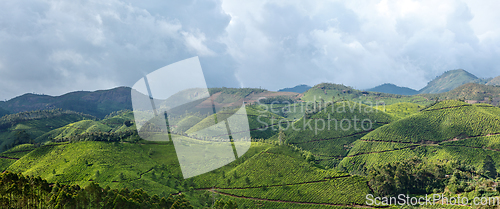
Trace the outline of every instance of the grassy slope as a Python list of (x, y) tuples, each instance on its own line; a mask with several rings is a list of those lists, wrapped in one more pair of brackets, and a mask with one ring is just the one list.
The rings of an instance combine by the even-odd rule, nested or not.
[[(285, 121), (287, 120), (280, 116), (265, 110), (260, 107), (255, 105), (246, 106), (246, 110), (250, 131), (252, 138), (268, 138), (276, 134), (276, 130), (272, 130), (271, 128), (264, 128), (273, 124), (277, 124), (281, 120)], [(186, 131), (187, 134), (192, 134), (198, 131), (214, 125), (214, 115), (210, 115)], [(217, 113), (217, 117), (218, 123), (226, 119), (235, 113), (239, 109), (231, 109), (229, 110), (224, 110)]]
[(451, 70), (446, 72), (429, 82), (427, 86), (420, 90), (419, 93), (440, 93), (449, 91), (461, 85), (468, 83), (486, 83), (481, 79), (480, 79), (466, 71), (461, 69), (456, 70)]
[(198, 123), (202, 120), (202, 118), (192, 115), (185, 117), (178, 122), (176, 124), (176, 128), (175, 126), (174, 130), (180, 132), (184, 132)]
[(45, 133), (37, 138), (36, 138), (35, 142), (47, 142), (50, 138), (59, 139), (74, 136), (80, 134), (92, 132), (118, 132), (130, 130), (135, 130), (135, 125), (128, 127), (123, 123), (126, 121), (133, 121), (133, 113), (130, 111), (126, 111), (114, 116), (106, 118), (102, 120), (97, 121), (93, 120), (83, 120), (68, 124), (64, 126)]
[(355, 142), (347, 157), (342, 160), (339, 167), (352, 171), (362, 171), (367, 167), (380, 163), (393, 162), (414, 156), (425, 157), (436, 160), (456, 160), (480, 167), (486, 155), (490, 155), (496, 161), (496, 166), (500, 166), (499, 138), (496, 134), (500, 132), (500, 109), (489, 105), (472, 105), (457, 101), (451, 100), (438, 103), (420, 112), (379, 128), (361, 138), (359, 141)]
[[(22, 172), (26, 175), (38, 175), (50, 182), (63, 182), (71, 184), (75, 183), (84, 186), (93, 181), (112, 188), (121, 188), (126, 187), (130, 189), (142, 188), (150, 194), (168, 194), (183, 191), (188, 195), (196, 195), (195, 189), (201, 191), (215, 188), (218, 192), (266, 199), (272, 190), (275, 195), (281, 194), (287, 200), (298, 202), (323, 202), (333, 204), (346, 204), (353, 203), (362, 204), (358, 199), (369, 193), (369, 189), (364, 178), (317, 168), (305, 161), (301, 151), (285, 146), (278, 146), (262, 143), (253, 143), (249, 151), (237, 160), (225, 166), (210, 172), (185, 180), (182, 177), (174, 147), (172, 143), (153, 143), (140, 144), (96, 142), (87, 141), (72, 143), (62, 143), (37, 148), (26, 154), (9, 166), (7, 170)], [(17, 147), (4, 154), (13, 153), (20, 150), (31, 149), (31, 147)], [(265, 191), (256, 189), (264, 185), (270, 189)], [(234, 198), (249, 204), (247, 199)], [(340, 188), (332, 193), (330, 188)], [(271, 202), (264, 202), (270, 205), (280, 204)], [(323, 194), (320, 199), (316, 197), (319, 193)], [(295, 207), (299, 204), (287, 203)], [(221, 195), (227, 198), (232, 197)]]
[(496, 98), (500, 97), (500, 87), (480, 84), (474, 83), (467, 83), (447, 92), (438, 94), (422, 95), (429, 98), (438, 97), (442, 99), (463, 99), (470, 100), (487, 101), (484, 99), (489, 97)]
[[(347, 154), (349, 145), (370, 131), (393, 120), (391, 116), (383, 112), (362, 104), (347, 101), (345, 102), (336, 102), (333, 106), (330, 104), (315, 114), (308, 116), (308, 119), (301, 118), (285, 129), (285, 143), (292, 144), (305, 150), (312, 152), (321, 165), (332, 167), (338, 162), (337, 158), (341, 158)], [(277, 135), (270, 139), (277, 140)]]
[[(0, 129), (0, 147), (7, 146), (13, 143), (16, 139), (18, 134), (22, 131), (26, 132), (30, 138), (34, 140), (39, 137), (46, 133), (63, 126), (74, 122), (92, 118), (81, 114), (75, 113), (63, 113), (65, 114), (57, 115), (52, 117), (37, 119), (31, 119), (18, 122), (9, 125), (4, 128)], [(8, 117), (8, 115), (4, 117)]]
[(400, 103), (396, 103), (391, 105), (384, 105), (374, 106), (374, 108), (380, 111), (384, 111), (386, 113), (390, 115), (395, 119), (400, 119), (406, 117), (415, 113), (419, 112), (420, 108), (421, 109), (425, 107), (422, 105), (411, 103), (404, 102)]

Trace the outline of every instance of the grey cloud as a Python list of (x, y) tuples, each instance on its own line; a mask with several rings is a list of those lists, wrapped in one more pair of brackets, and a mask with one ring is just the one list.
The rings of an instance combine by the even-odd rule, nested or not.
[(76, 90), (92, 90), (124, 85), (129, 86), (144, 75), (168, 64), (198, 55), (205, 63), (204, 72), (211, 86), (238, 86), (233, 70), (234, 63), (226, 52), (226, 47), (220, 40), (225, 33), (224, 29), (231, 18), (221, 10), (219, 1), (201, 2), (189, 1), (181, 1), (143, 5), (138, 2), (102, 1), (81, 1), (71, 2), (54, 0), (42, 2), (36, 1), (5, 1), (0, 4), (0, 87), (2, 91), (0, 98), (7, 99), (28, 92), (33, 92), (57, 95)]

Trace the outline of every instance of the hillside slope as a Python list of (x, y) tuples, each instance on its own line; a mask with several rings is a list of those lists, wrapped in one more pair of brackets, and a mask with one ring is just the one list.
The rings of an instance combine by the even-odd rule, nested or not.
[(486, 85), (500, 86), (500, 76), (496, 76), (498, 77), (495, 77), (486, 83)]
[(461, 85), (468, 83), (477, 83), (484, 84), (488, 82), (488, 79), (484, 80), (479, 78), (472, 74), (462, 69), (458, 69), (456, 70), (452, 70), (448, 71), (437, 77), (431, 81), (423, 88), (419, 90), (419, 93), (440, 93), (449, 91)]
[(310, 89), (311, 87), (307, 85), (301, 84), (303, 85), (298, 85), (294, 87), (290, 88), (287, 88), (279, 89), (278, 92), (290, 92), (303, 93)]
[(340, 167), (351, 171), (356, 170), (360, 171), (376, 164), (393, 162), (415, 156), (444, 160), (456, 160), (481, 168), (484, 158), (488, 155), (492, 156), (497, 167), (500, 166), (500, 153), (497, 147), (500, 130), (500, 108), (484, 104), (473, 105), (453, 100), (447, 100), (404, 118), (381, 127), (367, 134), (355, 142), (347, 157), (340, 163)]
[[(327, 105), (320, 108), (308, 107), (308, 109), (313, 111), (307, 113), (300, 119), (292, 123), (283, 124), (284, 135), (281, 138), (282, 143), (290, 144), (311, 152), (314, 156), (314, 158), (320, 165), (331, 168), (335, 167), (338, 162), (347, 154), (350, 144), (374, 129), (379, 127), (392, 121), (393, 117), (383, 112), (366, 105), (353, 102), (345, 101)], [(271, 139), (276, 141), (280, 140), (278, 134)], [(277, 125), (274, 129), (280, 129)]]
[[(338, 205), (364, 205), (364, 196), (370, 192), (365, 178), (316, 168), (306, 160), (303, 152), (287, 146), (278, 146), (265, 143), (253, 143), (248, 152), (228, 165), (207, 173), (188, 179), (183, 179), (174, 146), (171, 142), (163, 143), (146, 143), (142, 144), (128, 143), (117, 143), (87, 141), (71, 143), (56, 143), (49, 146), (43, 146), (38, 148), (26, 147), (26, 152), (20, 158), (11, 163), (7, 170), (21, 172), (25, 175), (36, 175), (46, 179), (50, 182), (57, 182), (85, 186), (93, 182), (97, 182), (103, 187), (137, 189), (141, 188), (151, 194), (156, 194), (161, 197), (181, 192), (191, 199), (198, 207), (210, 206), (212, 199), (205, 196), (213, 192), (223, 197), (230, 197), (237, 202), (252, 207), (246, 200), (250, 198), (257, 198), (267, 204), (275, 205), (263, 208), (275, 208), (276, 204), (271, 201), (282, 200), (289, 205), (288, 208), (300, 207), (304, 204), (321, 207), (325, 204)], [(17, 152), (13, 150), (1, 155)], [(334, 191), (330, 188), (339, 188)]]
[(96, 119), (92, 116), (71, 111), (56, 109), (54, 110), (48, 110), (25, 112), (8, 115), (3, 116), (0, 120), (0, 150), (3, 151), (12, 147), (18, 144), (28, 143), (32, 143), (36, 142), (36, 139), (44, 134), (53, 130), (74, 122), (84, 120), (91, 120)]
[(393, 84), (387, 83), (380, 85), (370, 89), (365, 90), (368, 91), (377, 92), (393, 94), (408, 95), (413, 95), (418, 94), (418, 91), (407, 87), (401, 87)]

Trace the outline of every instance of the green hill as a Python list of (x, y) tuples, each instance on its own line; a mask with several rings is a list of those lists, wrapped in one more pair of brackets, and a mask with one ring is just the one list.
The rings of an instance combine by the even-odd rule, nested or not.
[(320, 169), (307, 162), (304, 152), (288, 146), (279, 146), (263, 143), (253, 143), (249, 151), (232, 163), (213, 171), (188, 179), (183, 179), (173, 144), (169, 142), (163, 143), (117, 143), (86, 141), (70, 143), (55, 143), (37, 148), (29, 147), (18, 147), (1, 154), (7, 156), (24, 151), (16, 161), (14, 158), (6, 170), (17, 172), (21, 172), (25, 175), (36, 175), (46, 179), (50, 182), (58, 182), (66, 184), (77, 184), (83, 187), (93, 182), (98, 183), (103, 187), (109, 186), (113, 189), (126, 188), (131, 190), (141, 188), (152, 195), (157, 193), (160, 197), (181, 192), (186, 195), (192, 204), (199, 207), (211, 205), (213, 199), (205, 197), (212, 192), (219, 195), (223, 199), (231, 198), (240, 204), (250, 206), (254, 203), (247, 202), (247, 198), (256, 198), (271, 205), (263, 208), (275, 208), (277, 203), (272, 201), (281, 198), (292, 208), (307, 204), (320, 206), (324, 204), (339, 205), (364, 205), (364, 196), (370, 192), (365, 178), (327, 170)]
[(193, 115), (188, 115), (190, 116), (185, 117), (175, 124), (174, 130), (180, 132), (184, 132), (186, 131), (204, 119), (201, 118)]
[(311, 87), (307, 85), (301, 84), (303, 85), (298, 85), (294, 87), (290, 88), (284, 88), (277, 91), (279, 92), (290, 92), (303, 93), (310, 89)]
[(65, 141), (75, 137), (79, 135), (85, 135), (103, 133), (135, 132), (135, 125), (133, 125), (133, 113), (130, 111), (122, 111), (113, 116), (108, 116), (104, 119), (99, 121), (95, 120), (81, 120), (47, 132), (40, 136), (35, 139), (35, 142), (43, 143), (52, 140), (60, 141), (61, 140)]
[(500, 76), (496, 76), (498, 77), (495, 77), (486, 83), (486, 85), (500, 86)]
[(14, 113), (29, 111), (51, 109), (60, 108), (66, 110), (70, 110), (87, 114), (102, 118), (112, 112), (127, 109), (132, 109), (130, 94), (130, 88), (126, 87), (119, 87), (114, 89), (94, 91), (92, 92), (84, 91), (80, 91), (68, 93), (60, 96), (53, 96), (32, 94), (30, 93), (14, 98), (0, 104), (1, 107)]
[(404, 102), (402, 103), (398, 103), (390, 105), (384, 105), (374, 106), (374, 108), (380, 111), (382, 111), (390, 115), (395, 119), (400, 119), (415, 113), (419, 112), (419, 110), (425, 107), (422, 105), (411, 103)]
[[(246, 107), (246, 111), (248, 119), (248, 123), (251, 137), (259, 139), (265, 139), (270, 137), (277, 133), (277, 130), (274, 130), (270, 127), (274, 124), (275, 125), (281, 122), (285, 122), (289, 120), (280, 116), (265, 110), (261, 107), (256, 105), (250, 105)], [(205, 118), (195, 125), (186, 131), (187, 134), (191, 135), (198, 131), (202, 130), (216, 124), (214, 119), (216, 116), (218, 123), (228, 118), (234, 114), (240, 109), (237, 108), (233, 109), (226, 109), (219, 112), (215, 115), (211, 115)], [(197, 137), (207, 137), (204, 135), (198, 135), (201, 133), (198, 133)]]
[(54, 110), (46, 110), (25, 112), (7, 115), (0, 118), (0, 150), (4, 151), (18, 144), (38, 142), (35, 139), (46, 133), (71, 123), (82, 120), (89, 120), (96, 119), (92, 116), (71, 111), (56, 109)]
[[(393, 117), (383, 112), (366, 105), (353, 102), (346, 101), (344, 102), (338, 102), (334, 104), (329, 103), (325, 106), (317, 107), (315, 112), (313, 107), (308, 107), (308, 109), (313, 111), (307, 113), (300, 119), (288, 125), (284, 124), (284, 132), (281, 141), (287, 144), (291, 144), (305, 150), (309, 151), (314, 155), (314, 159), (322, 166), (333, 168), (347, 154), (350, 144), (374, 129), (392, 121)], [(279, 141), (279, 135), (275, 135), (271, 140)], [(277, 125), (275, 129), (280, 129)]]
[[(363, 171), (367, 167), (382, 163), (393, 162), (415, 156), (438, 160), (455, 160), (478, 167), (482, 166), (483, 159), (489, 154), (494, 160), (499, 159), (500, 153), (495, 150), (498, 139), (497, 135), (500, 131), (500, 108), (484, 104), (473, 105), (454, 100), (447, 100), (422, 110), (418, 113), (410, 115), (399, 120), (383, 126), (367, 134), (354, 143), (353, 147), (339, 165), (341, 169)], [(497, 167), (500, 166), (500, 161), (495, 161)]]
[[(462, 99), (469, 100), (472, 102), (491, 103), (497, 105), (500, 98), (500, 87), (481, 84), (473, 83), (469, 83), (460, 86), (450, 91), (444, 93), (436, 94), (425, 94), (421, 96), (423, 96), (432, 99), (436, 97), (440, 98), (441, 100), (446, 99)], [(490, 100), (491, 97), (491, 102)]]
[(365, 90), (367, 91), (378, 92), (393, 94), (408, 95), (413, 95), (418, 94), (418, 91), (407, 87), (403, 87), (397, 86), (393, 84), (387, 83), (380, 85), (370, 89)]
[(452, 70), (448, 71), (437, 77), (431, 81), (423, 88), (418, 93), (440, 93), (449, 91), (464, 84), (469, 83), (478, 83), (483, 84), (487, 83), (490, 79), (481, 79), (466, 71), (462, 69), (458, 69), (456, 70)]

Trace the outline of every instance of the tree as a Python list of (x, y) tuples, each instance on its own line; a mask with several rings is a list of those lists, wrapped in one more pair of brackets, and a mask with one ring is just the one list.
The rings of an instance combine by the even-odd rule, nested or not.
[(278, 136), (279, 141), (279, 145), (283, 145), (283, 144), (285, 140), (285, 135), (283, 129), (282, 130), (280, 125), (279, 135)]
[(483, 170), (485, 173), (485, 175), (491, 178), (496, 178), (497, 174), (496, 168), (493, 160), (490, 155), (487, 155), (485, 158), (483, 166)]

